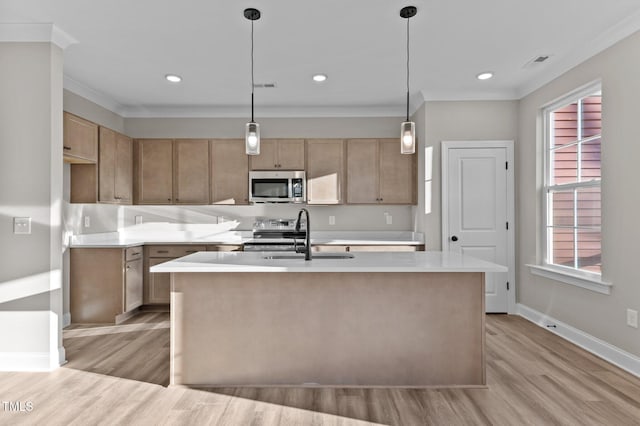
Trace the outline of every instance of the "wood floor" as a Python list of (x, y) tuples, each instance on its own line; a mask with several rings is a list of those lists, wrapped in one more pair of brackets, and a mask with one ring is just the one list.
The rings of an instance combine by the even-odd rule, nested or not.
[(519, 317), (491, 314), (487, 318), (487, 389), (442, 389), (438, 390), (384, 389), (281, 388), (197, 389), (168, 386), (169, 317), (167, 313), (145, 313), (119, 326), (105, 327), (75, 327), (65, 330), (64, 342), (69, 362), (52, 373), (0, 373), (0, 401), (32, 402), (33, 408), (30, 412), (7, 411), (0, 404), (0, 424), (67, 425), (175, 424), (206, 425), (361, 425), (368, 424), (411, 425), (640, 425), (640, 380)]

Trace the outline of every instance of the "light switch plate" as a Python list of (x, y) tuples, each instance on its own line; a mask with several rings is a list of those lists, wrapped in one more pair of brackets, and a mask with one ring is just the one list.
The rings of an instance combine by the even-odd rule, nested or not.
[(638, 328), (638, 311), (631, 309), (627, 309), (627, 325), (634, 328)]
[(143, 219), (142, 215), (136, 215), (135, 218), (135, 224), (141, 224), (143, 223)]
[(31, 217), (14, 217), (14, 234), (31, 234)]

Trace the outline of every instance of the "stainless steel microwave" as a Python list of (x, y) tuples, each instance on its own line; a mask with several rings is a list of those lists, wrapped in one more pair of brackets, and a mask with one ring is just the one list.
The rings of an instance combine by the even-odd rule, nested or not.
[(302, 203), (306, 202), (306, 183), (304, 171), (253, 171), (249, 173), (249, 200), (253, 203)]

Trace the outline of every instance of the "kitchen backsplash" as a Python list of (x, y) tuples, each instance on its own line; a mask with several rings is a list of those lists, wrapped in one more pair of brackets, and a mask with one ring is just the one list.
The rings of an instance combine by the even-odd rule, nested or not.
[[(136, 220), (147, 223), (216, 224), (225, 222), (234, 222), (234, 230), (251, 230), (255, 217), (295, 218), (301, 207), (306, 207), (311, 215), (311, 225), (313, 230), (333, 231), (405, 231), (412, 230), (413, 226), (411, 206), (326, 206), (282, 205), (266, 204), (243, 206), (200, 205), (192, 206), (121, 206), (102, 204), (75, 204), (65, 203), (65, 222), (67, 232), (74, 234), (99, 233), (117, 231), (135, 225)], [(335, 224), (329, 225), (332, 218)]]

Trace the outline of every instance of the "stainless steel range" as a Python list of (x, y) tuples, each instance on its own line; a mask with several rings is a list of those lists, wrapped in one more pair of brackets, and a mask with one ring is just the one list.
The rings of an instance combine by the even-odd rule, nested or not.
[(296, 219), (257, 218), (253, 227), (253, 239), (249, 240), (244, 243), (244, 251), (250, 251), (254, 252), (265, 251), (285, 251), (296, 252), (296, 247), (300, 248), (305, 245), (306, 231), (306, 224), (303, 220), (300, 231), (295, 230)]

